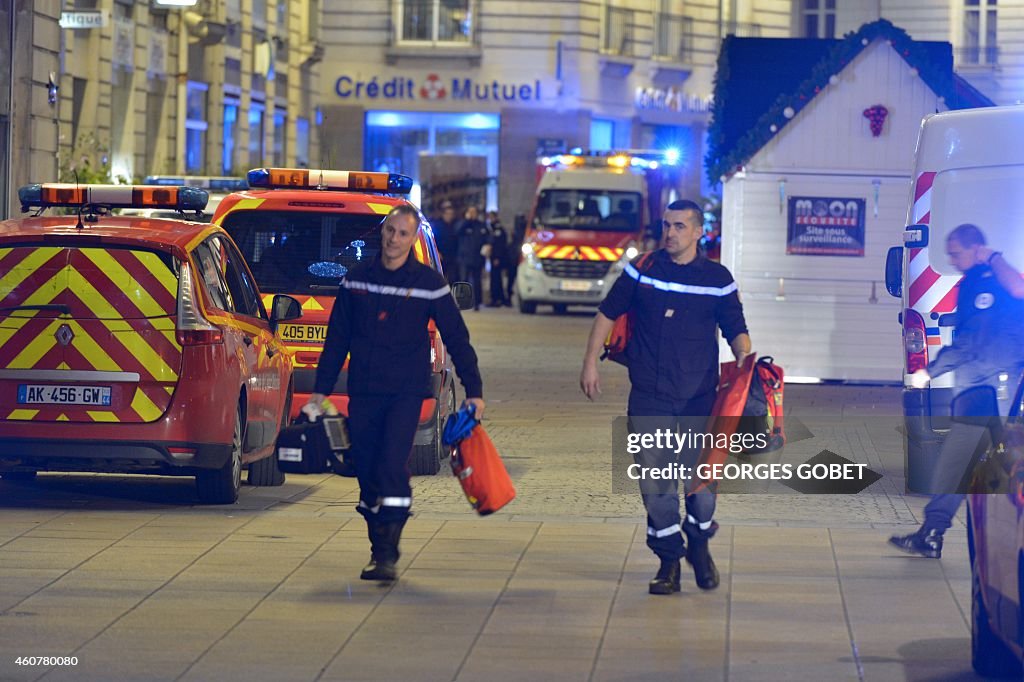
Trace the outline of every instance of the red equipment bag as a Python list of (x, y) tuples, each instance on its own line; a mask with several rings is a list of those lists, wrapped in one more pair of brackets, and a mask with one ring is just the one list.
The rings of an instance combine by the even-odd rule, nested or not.
[[(603, 360), (608, 359), (623, 365), (627, 364), (625, 353), (632, 331), (632, 314), (628, 312), (617, 317), (609, 334), (604, 343), (604, 351), (599, 359)], [(636, 262), (637, 269), (642, 272), (646, 271), (645, 265), (654, 252), (646, 252)]]
[(481, 516), (488, 515), (500, 509), (515, 498), (516, 492), (511, 479), (491, 439), (481, 425), (477, 424), (467, 437), (463, 438), (452, 450), (451, 465), (453, 473), (459, 481), (470, 504)]
[(729, 455), (728, 447), (718, 447), (725, 444), (719, 434), (724, 434), (727, 441), (736, 432), (748, 398), (756, 361), (756, 354), (750, 354), (744, 360), (743, 364), (739, 366), (733, 361), (721, 363), (720, 378), (716, 398), (708, 424), (707, 432), (715, 435), (715, 445), (704, 449), (699, 462), (713, 465), (724, 463)]
[(771, 356), (766, 356), (756, 361), (748, 395), (738, 427), (736, 432), (758, 436), (760, 441), (766, 443), (765, 447), (755, 447), (745, 451), (751, 454), (758, 454), (777, 450), (785, 444), (783, 419), (784, 370), (776, 364)]

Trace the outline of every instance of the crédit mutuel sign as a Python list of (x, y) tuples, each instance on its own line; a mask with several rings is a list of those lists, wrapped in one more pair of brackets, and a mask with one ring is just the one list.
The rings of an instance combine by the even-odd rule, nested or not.
[(375, 76), (369, 79), (342, 75), (335, 81), (335, 91), (339, 98), (350, 100), (374, 100), (407, 101), (411, 100), (481, 102), (539, 102), (541, 98), (541, 82), (538, 78), (532, 82), (509, 82), (496, 79), (480, 80), (470, 77), (443, 77), (435, 73), (429, 73), (421, 80), (415, 78), (399, 75), (382, 78)]

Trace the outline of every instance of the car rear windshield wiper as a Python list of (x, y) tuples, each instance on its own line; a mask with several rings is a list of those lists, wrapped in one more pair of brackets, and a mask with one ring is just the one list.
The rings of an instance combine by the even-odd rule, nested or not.
[(65, 304), (43, 304), (41, 305), (26, 305), (16, 306), (0, 307), (0, 312), (31, 311), (56, 311), (67, 316), (71, 314), (71, 310), (69, 306)]

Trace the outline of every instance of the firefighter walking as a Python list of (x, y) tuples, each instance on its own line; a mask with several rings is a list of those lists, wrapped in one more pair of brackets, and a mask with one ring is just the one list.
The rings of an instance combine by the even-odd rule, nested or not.
[[(693, 201), (680, 200), (669, 204), (664, 213), (662, 247), (638, 265), (639, 258), (627, 266), (599, 308), (587, 344), (580, 381), (581, 390), (592, 400), (600, 393), (597, 360), (616, 318), (628, 312), (633, 316), (632, 335), (626, 348), (631, 388), (628, 405), (631, 432), (647, 432), (664, 427), (699, 432), (704, 429), (714, 403), (718, 380), (718, 344), (715, 330), (720, 327), (739, 363), (750, 351), (750, 342), (735, 282), (726, 268), (705, 258), (698, 248), (703, 226), (703, 210)], [(713, 519), (716, 495), (708, 486), (686, 496), (684, 521), (681, 514), (677, 480), (641, 482), (641, 492), (648, 517), (647, 544), (660, 560), (659, 570), (648, 586), (651, 594), (668, 594), (680, 591), (680, 561), (684, 556), (693, 569), (696, 583), (701, 589), (713, 589), (719, 585), (719, 576), (707, 546), (717, 527)], [(645, 449), (636, 459), (642, 466), (663, 467), (678, 456), (670, 450)], [(702, 451), (691, 446), (678, 452), (679, 463), (692, 469)]]
[(349, 429), (360, 494), (357, 510), (366, 520), (371, 547), (371, 560), (359, 576), (365, 580), (395, 581), (401, 532), (410, 514), (412, 495), (408, 465), (423, 399), (431, 395), (430, 376), (431, 360), (428, 321), (434, 319), (465, 389), (467, 403), (474, 404), (478, 418), (483, 415), (482, 382), (475, 353), (465, 323), (443, 276), (410, 256), (420, 228), (419, 213), (410, 205), (395, 206), (383, 222), (380, 256), (352, 268), (341, 283), (330, 318), (326, 340), (317, 371), (315, 389), (307, 407), (316, 412), (335, 383), (348, 355)]

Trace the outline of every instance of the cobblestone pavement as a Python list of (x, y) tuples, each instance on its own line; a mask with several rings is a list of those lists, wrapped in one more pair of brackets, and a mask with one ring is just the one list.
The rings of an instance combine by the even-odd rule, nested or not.
[[(326, 475), (292, 476), (279, 488), (244, 488), (238, 505), (198, 507), (191, 479), (87, 475), (42, 475), (34, 482), (0, 481), (0, 681), (44, 680), (331, 681), (651, 681), (970, 681), (970, 571), (962, 522), (947, 535), (942, 561), (909, 558), (886, 545), (887, 531), (913, 528), (925, 499), (903, 495), (898, 387), (786, 386), (789, 446), (758, 461), (802, 462), (825, 450), (870, 467), (883, 477), (858, 495), (808, 495), (765, 482), (761, 494), (721, 494), (717, 518), (723, 526), (711, 544), (723, 584), (709, 593), (697, 589), (685, 564), (681, 595), (651, 597), (645, 588), (656, 564), (645, 544), (644, 517), (638, 494), (612, 492), (611, 423), (625, 409), (626, 371), (602, 366), (604, 394), (595, 404), (587, 402), (576, 385), (590, 314), (522, 316), (508, 310), (467, 313), (483, 369), (488, 409), (486, 424), (515, 478), (520, 496), (507, 508), (485, 519), (474, 516), (450, 473), (414, 479), (416, 513), (403, 534), (400, 582), (388, 589), (356, 578), (367, 557), (366, 527), (355, 512), (355, 480)], [(75, 664), (19, 663), (17, 657), (74, 656)]]

